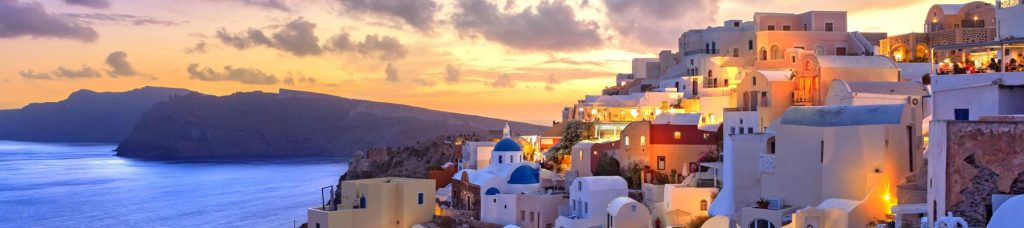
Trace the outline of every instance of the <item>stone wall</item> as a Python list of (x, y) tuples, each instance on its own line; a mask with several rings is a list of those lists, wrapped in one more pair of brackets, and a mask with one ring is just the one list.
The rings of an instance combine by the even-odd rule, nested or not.
[(957, 216), (963, 217), (972, 227), (981, 227), (985, 225), (991, 215), (991, 194), (1024, 194), (1024, 139), (1024, 122), (970, 121), (950, 121), (947, 126), (947, 131), (949, 135), (946, 166), (947, 184), (946, 208)]

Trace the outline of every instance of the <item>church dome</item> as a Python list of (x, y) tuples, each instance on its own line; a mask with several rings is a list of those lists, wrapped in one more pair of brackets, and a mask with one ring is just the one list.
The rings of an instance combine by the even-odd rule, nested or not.
[(493, 150), (493, 152), (515, 152), (522, 151), (520, 144), (516, 142), (510, 138), (504, 138), (496, 144)]

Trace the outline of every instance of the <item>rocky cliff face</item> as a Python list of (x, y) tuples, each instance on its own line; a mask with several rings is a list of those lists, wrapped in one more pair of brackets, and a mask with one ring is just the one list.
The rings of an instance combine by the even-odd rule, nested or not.
[(145, 87), (125, 92), (96, 92), (89, 90), (80, 90), (71, 94), (67, 99), (57, 102), (37, 103), (29, 104), (21, 109), (11, 110), (0, 110), (0, 140), (34, 141), (51, 142), (86, 142), (117, 143), (126, 138), (145, 111), (156, 103), (168, 100), (170, 97), (188, 94), (190, 90), (156, 87)]
[[(320, 94), (286, 90), (279, 93), (247, 92), (222, 97), (197, 94), (176, 97), (168, 101), (155, 105), (140, 119), (131, 135), (117, 147), (117, 156), (178, 159), (270, 156), (311, 156), (315, 155), (344, 156), (369, 148), (406, 146), (443, 135), (474, 134), (482, 135), (493, 129), (501, 129), (507, 121), (476, 116), (442, 112), (409, 106), (350, 99)], [(544, 127), (522, 123), (509, 122), (513, 129), (524, 134), (535, 134), (542, 131)]]
[(350, 160), (347, 172), (341, 176), (340, 181), (384, 177), (394, 177), (427, 178), (427, 171), (432, 168), (439, 168), (446, 163), (453, 161), (458, 151), (462, 148), (454, 143), (456, 137), (443, 136), (430, 140), (422, 141), (410, 146), (390, 148), (377, 148), (370, 150), (366, 154), (379, 153), (385, 153), (387, 156), (380, 156), (359, 154)]

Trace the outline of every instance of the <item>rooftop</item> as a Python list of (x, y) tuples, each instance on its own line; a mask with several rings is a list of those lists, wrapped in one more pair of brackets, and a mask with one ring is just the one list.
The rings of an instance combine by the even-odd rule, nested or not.
[(886, 105), (863, 105), (815, 106), (804, 107), (798, 106), (791, 107), (786, 110), (781, 118), (781, 124), (818, 127), (831, 127), (873, 125), (900, 124), (902, 120), (904, 108), (904, 104), (888, 104)]

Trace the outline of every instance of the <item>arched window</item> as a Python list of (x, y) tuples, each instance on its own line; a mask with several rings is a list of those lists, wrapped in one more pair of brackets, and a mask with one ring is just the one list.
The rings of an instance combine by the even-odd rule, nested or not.
[(627, 147), (628, 146), (630, 145), (629, 140), (629, 136), (625, 136), (624, 139), (624, 143)]
[(782, 59), (783, 57), (782, 51), (780, 47), (778, 45), (775, 45), (771, 46), (771, 59)]
[(503, 163), (503, 156), (498, 156), (499, 159), (498, 160), (499, 164)]
[(814, 50), (816, 55), (822, 56), (826, 55), (826, 52), (824, 47), (820, 45), (817, 45)]
[(761, 61), (767, 60), (767, 51), (765, 47), (763, 45), (760, 49), (759, 53), (759, 57)]
[(703, 200), (703, 198), (700, 202), (700, 210), (703, 211), (707, 211), (708, 209), (708, 204), (707, 200)]
[(640, 144), (641, 146), (646, 145), (646, 140), (645, 136), (641, 136), (640, 139)]
[(776, 228), (775, 224), (765, 219), (757, 219), (753, 221), (751, 221), (751, 222), (748, 226), (748, 228)]

